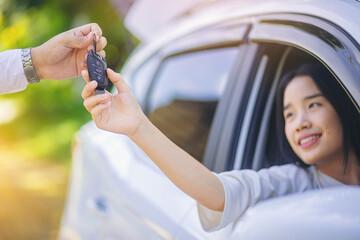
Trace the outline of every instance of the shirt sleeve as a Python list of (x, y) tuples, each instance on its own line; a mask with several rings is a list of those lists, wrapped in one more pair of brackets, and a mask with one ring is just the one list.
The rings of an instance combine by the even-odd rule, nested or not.
[(12, 50), (5, 51), (0, 53), (0, 94), (17, 92), (23, 90), (28, 86), (28, 82), (24, 74), (21, 57), (21, 49), (16, 49)]
[(281, 166), (275, 166), (268, 169), (263, 169), (258, 172), (251, 170), (236, 170), (219, 174), (215, 174), (223, 184), (225, 192), (225, 204), (223, 212), (213, 211), (198, 203), (198, 211), (201, 224), (205, 231), (216, 231), (226, 226), (240, 218), (249, 207), (260, 201), (274, 197), (292, 193), (305, 191), (312, 188), (312, 182), (307, 171), (293, 164), (289, 164)]

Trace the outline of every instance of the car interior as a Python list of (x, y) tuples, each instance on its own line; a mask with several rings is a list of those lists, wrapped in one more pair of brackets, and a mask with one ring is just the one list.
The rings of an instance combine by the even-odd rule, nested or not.
[[(167, 58), (162, 64), (153, 83), (152, 88), (149, 93), (147, 111), (149, 119), (168, 137), (179, 146), (199, 161), (202, 161), (210, 129), (217, 105), (219, 99), (227, 80), (232, 67), (233, 62), (237, 55), (237, 48), (221, 48), (207, 49), (200, 51), (188, 52)], [(193, 68), (194, 64), (196, 64), (197, 68)]]

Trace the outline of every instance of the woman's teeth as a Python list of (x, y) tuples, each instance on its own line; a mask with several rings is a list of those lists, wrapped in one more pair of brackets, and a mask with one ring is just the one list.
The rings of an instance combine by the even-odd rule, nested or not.
[(303, 139), (300, 141), (300, 145), (301, 145), (305, 144), (311, 141), (320, 137), (320, 135), (314, 135)]

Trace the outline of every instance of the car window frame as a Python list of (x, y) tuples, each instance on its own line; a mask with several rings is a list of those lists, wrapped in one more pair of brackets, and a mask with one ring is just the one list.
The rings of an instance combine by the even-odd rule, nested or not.
[[(273, 16), (259, 17), (258, 24), (254, 24), (249, 34), (249, 41), (258, 44), (274, 43), (283, 45), (285, 49), (287, 46), (299, 49), (306, 52), (317, 59), (324, 64), (335, 77), (346, 92), (357, 108), (360, 111), (358, 106), (360, 97), (360, 81), (356, 81), (356, 77), (360, 74), (359, 62), (355, 62), (356, 56), (360, 54), (359, 47), (350, 36), (331, 24), (319, 19), (314, 18), (317, 24), (323, 27), (336, 38), (331, 40), (340, 42), (344, 47), (342, 50), (329, 45), (330, 43), (323, 40), (323, 36), (316, 36), (316, 31), (311, 32), (298, 30), (293, 31), (290, 38), (286, 37), (287, 30), (293, 28), (291, 24), (294, 20), (290, 14), (278, 14)], [(254, 152), (255, 157), (245, 164), (241, 158), (241, 168), (238, 164), (230, 170), (237, 169), (250, 168), (258, 171), (261, 165), (259, 158), (262, 155), (258, 152), (264, 145), (258, 142), (259, 135), (255, 134), (257, 138), (250, 141), (249, 136), (245, 142), (246, 146), (242, 146), (245, 152)], [(279, 25), (279, 22), (273, 20), (280, 16), (280, 20), (291, 18), (290, 23), (284, 25)], [(313, 18), (306, 16), (296, 16), (296, 21), (305, 20), (305, 25)], [(256, 111), (253, 111), (252, 116), (260, 113)], [(247, 135), (251, 136), (255, 133), (250, 131)], [(351, 89), (354, 85), (358, 89)], [(325, 34), (319, 31), (318, 34)], [(257, 159), (255, 163), (253, 159)]]
[(334, 76), (346, 92), (360, 113), (360, 81), (357, 80), (360, 73), (360, 44), (347, 32), (332, 22), (312, 16), (297, 14), (268, 14), (270, 15), (258, 16), (249, 34), (249, 41), (254, 42), (269, 42), (278, 43), (291, 46), (306, 51), (325, 65)]
[[(162, 65), (165, 60), (170, 57), (204, 50), (208, 50), (227, 47), (238, 47), (239, 49), (238, 56), (235, 61), (233, 69), (230, 74), (227, 85), (224, 90), (223, 96), (219, 100), (211, 126), (205, 149), (204, 157), (202, 163), (212, 171), (215, 169), (217, 147), (218, 149), (219, 136), (222, 132), (223, 124), (226, 110), (230, 101), (238, 73), (240, 62), (245, 62), (247, 61), (244, 55), (246, 55), (246, 50), (241, 46), (245, 41), (247, 35), (251, 29), (251, 25), (247, 19), (236, 20), (234, 24), (230, 23), (225, 23), (225, 27), (223, 29), (224, 23), (221, 23), (219, 29), (223, 30), (229, 27), (232, 32), (234, 33), (234, 28), (240, 28), (235, 31), (238, 35), (233, 34), (234, 38), (232, 39), (227, 36), (226, 41), (221, 40), (221, 38), (216, 41), (209, 43), (209, 41), (205, 42), (200, 39), (207, 35), (199, 35), (198, 32), (190, 33), (199, 37), (195, 42), (189, 42), (179, 48), (178, 46), (171, 46), (177, 43), (175, 42), (164, 46), (160, 49), (156, 50), (149, 58), (144, 60), (134, 72), (136, 73), (146, 62), (156, 58), (159, 63), (151, 78), (150, 84), (154, 84), (155, 79), (161, 70)], [(142, 100), (142, 107), (146, 115), (148, 113), (146, 106), (148, 105), (149, 97), (148, 92)], [(200, 32), (213, 31), (216, 24), (214, 26), (210, 27), (203, 31)], [(132, 85), (137, 84), (132, 81)]]
[(241, 128), (245, 113), (246, 106), (249, 98), (249, 94), (253, 83), (253, 68), (259, 60), (257, 57), (258, 45), (245, 42), (240, 45), (240, 50), (239, 58), (234, 69), (232, 78), (232, 82), (229, 86), (226, 93), (226, 100), (223, 101), (223, 105), (216, 114), (215, 117), (217, 117), (214, 128), (215, 130), (208, 143), (205, 154), (204, 165), (213, 171), (219, 173), (225, 171), (231, 170), (232, 166), (231, 162), (233, 159), (236, 152), (234, 148), (234, 130), (238, 135), (243, 129)]
[[(138, 56), (135, 54), (132, 58), (137, 59), (137, 65), (129, 64), (121, 71), (129, 80), (130, 84), (133, 90), (137, 83), (133, 79), (143, 66), (147, 65), (149, 61), (156, 61), (157, 63), (154, 68), (149, 84), (152, 85), (161, 70), (162, 65), (167, 58), (183, 54), (204, 50), (225, 47), (237, 46), (243, 42), (247, 35), (251, 27), (251, 24), (248, 19), (233, 19), (233, 20), (217, 23), (213, 23), (208, 26), (200, 28), (170, 42), (164, 43), (159, 47), (156, 47), (150, 51), (146, 51), (148, 54)], [(207, 32), (216, 32), (222, 36), (226, 35), (226, 37), (212, 39), (210, 40), (206, 39), (207, 35)], [(148, 96), (150, 94), (146, 94), (141, 100), (141, 107), (147, 106)], [(148, 48), (152, 49), (151, 44), (149, 46), (145, 44), (139, 48), (145, 49)], [(147, 113), (145, 107), (143, 112)], [(133, 73), (129, 74), (129, 70)], [(186, 43), (182, 43), (183, 40)], [(156, 46), (159, 43), (155, 43)]]

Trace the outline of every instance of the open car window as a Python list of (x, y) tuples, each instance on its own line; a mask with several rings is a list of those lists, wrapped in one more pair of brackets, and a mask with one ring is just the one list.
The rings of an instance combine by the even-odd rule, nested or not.
[[(289, 71), (307, 63), (314, 63), (320, 61), (309, 54), (302, 50), (296, 48), (278, 44), (263, 44), (262, 48), (259, 52), (264, 59), (264, 55), (268, 60), (267, 67), (261, 81), (260, 87), (253, 94), (257, 94), (255, 106), (253, 106), (251, 114), (251, 119), (246, 138), (246, 143), (243, 150), (243, 156), (241, 164), (241, 168), (247, 168), (257, 170), (273, 166), (294, 162), (294, 160), (284, 156), (280, 150), (278, 135), (276, 109), (276, 88), (281, 78)], [(340, 83), (337, 87), (341, 88)], [(258, 68), (261, 68), (260, 63)]]
[(153, 81), (152, 85), (148, 94), (146, 109), (150, 120), (166, 135), (178, 145), (197, 159), (202, 161), (211, 125), (218, 101), (221, 97), (238, 53), (238, 47), (227, 47), (223, 48), (209, 49), (177, 55), (165, 59), (161, 66), (157, 75)]

